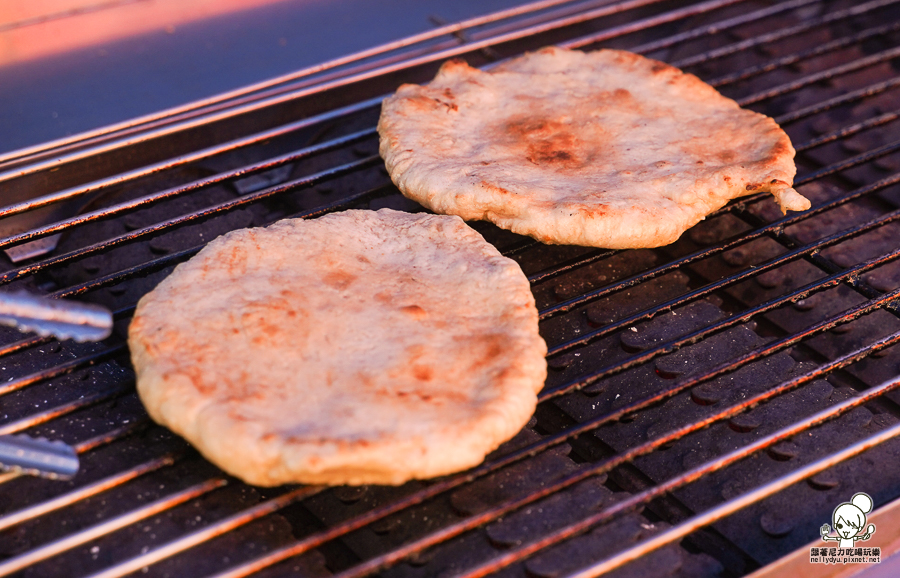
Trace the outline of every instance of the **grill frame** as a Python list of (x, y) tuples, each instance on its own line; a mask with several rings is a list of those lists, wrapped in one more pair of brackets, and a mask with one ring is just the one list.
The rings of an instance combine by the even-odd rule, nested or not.
[[(541, 310), (542, 321), (573, 315), (587, 305), (762, 239), (774, 241), (786, 251), (773, 258), (573, 338), (554, 344), (548, 357), (557, 358), (763, 274), (801, 260), (823, 271), (824, 277), (738, 313), (541, 392), (542, 405), (652, 360), (700, 342), (833, 286), (848, 286), (865, 300), (857, 305), (781, 339), (775, 339), (735, 358), (678, 379), (671, 386), (557, 433), (545, 433), (541, 440), (489, 459), (483, 466), (427, 485), (397, 500), (218, 574), (218, 576), (243, 576), (320, 547), (372, 523), (439, 497), (539, 453), (570, 443), (572, 440), (607, 425), (626, 420), (681, 393), (814, 338), (874, 311), (900, 316), (896, 303), (900, 290), (885, 292), (870, 286), (862, 275), (897, 259), (900, 251), (879, 255), (848, 267), (839, 266), (821, 252), (831, 247), (886, 226), (900, 215), (896, 210), (811, 242), (799, 243), (786, 230), (861, 199), (870, 199), (900, 182), (900, 172), (852, 189), (826, 202), (815, 204), (810, 211), (768, 221), (752, 210), (762, 200), (760, 194), (737, 200), (712, 216), (733, 215), (751, 229), (693, 252)], [(755, 397), (612, 457), (592, 464), (538, 492), (496, 504), (491, 508), (338, 573), (342, 576), (363, 576), (395, 565), (397, 562), (472, 530), (581, 481), (632, 463), (639, 456), (659, 450), (693, 432), (743, 413), (746, 410), (856, 363), (899, 342), (900, 330), (785, 381)], [(26, 283), (37, 274), (153, 235), (264, 200), (322, 184), (374, 166), (380, 159), (370, 155), (132, 231), (121, 236), (0, 273), (0, 284)], [(350, 146), (371, 137), (371, 129), (345, 134), (323, 143), (312, 144), (276, 159), (269, 158), (49, 225), (0, 238), (0, 249), (76, 229), (78, 227), (200, 189)], [(731, 454), (716, 458), (534, 543), (510, 550), (468, 571), (465, 576), (481, 576), (525, 559), (555, 542), (575, 536), (618, 515), (646, 508), (652, 501), (703, 475), (721, 470), (729, 459), (736, 461), (769, 448), (807, 428), (779, 431)], [(504, 46), (511, 38), (535, 41), (535, 26), (546, 32), (544, 22), (409, 60), (374, 66), (367, 72), (350, 71), (346, 77), (288, 91), (250, 106), (290, 98), (304, 104), (303, 95), (322, 96), (373, 77), (382, 82), (393, 82), (389, 75), (402, 70), (411, 77), (431, 70), (443, 58), (460, 53), (477, 54), (482, 49)], [(318, 488), (290, 490), (153, 550), (113, 566), (98, 575), (122, 575), (162, 559), (163, 554), (193, 546), (320, 493)], [(22, 152), (21, 158), (36, 161), (26, 169), (9, 161), (6, 166), (17, 168), (0, 175), (6, 181), (21, 173), (47, 176), (42, 173), (52, 165), (42, 155), (60, 151), (66, 154), (94, 141), (149, 130), (136, 138), (145, 140), (165, 119), (206, 112), (221, 103), (203, 103), (53, 144), (44, 151), (39, 146)], [(638, 17), (562, 43), (573, 47), (593, 46), (724, 8), (753, 4), (750, 0), (699, 2)], [(179, 155), (124, 175), (113, 175), (52, 193), (51, 196), (14, 204), (0, 210), (0, 217), (30, 213), (36, 209), (198, 160), (200, 154)], [(786, 3), (732, 17), (635, 47), (636, 52), (650, 53), (747, 25), (804, 6), (824, 6), (820, 0)], [(92, 291), (162, 270), (195, 254), (202, 244), (51, 292), (54, 297), (90, 296)], [(126, 347), (121, 343), (79, 354), (76, 359), (16, 377), (2, 386), (0, 396), (28, 388), (123, 355)], [(759, 105), (860, 68), (894, 60), (899, 54), (895, 48), (849, 65), (838, 65), (739, 99), (744, 106)], [(0, 424), (0, 433), (21, 432), (129, 394), (131, 383), (92, 393), (76, 401)], [(723, 516), (742, 501), (727, 500), (722, 507), (702, 513), (635, 548), (602, 561), (583, 575), (595, 575), (647, 550), (648, 546), (684, 537)], [(236, 150), (238, 141), (247, 146), (373, 108), (378, 96), (216, 146), (219, 152)], [(760, 496), (781, 489), (899, 434), (896, 426), (765, 484), (757, 492)], [(779, 122), (788, 125), (853, 102), (865, 100), (896, 88), (896, 77), (776, 116)], [(825, 182), (849, 169), (859, 167), (900, 150), (898, 140), (801, 175), (797, 185)], [(589, 250), (529, 275), (536, 286), (621, 254), (621, 251)], [(796, 146), (801, 153), (885, 125), (899, 118), (895, 111), (864, 119)], [(672, 3), (648, 0), (646, 2), (600, 3), (601, 6), (574, 15), (563, 15), (556, 24), (563, 27)], [(356, 192), (298, 213), (297, 216), (311, 217), (395, 194), (389, 185)], [(112, 429), (75, 445), (82, 454), (137, 434), (143, 428), (151, 427), (146, 420)], [(860, 407), (900, 384), (891, 379), (809, 420), (809, 424), (831, 419), (853, 407)], [(118, 480), (120, 485), (178, 461), (171, 454), (147, 460), (109, 479)], [(0, 359), (53, 343), (42, 338), (13, 339), (0, 348)], [(538, 243), (528, 240), (499, 239), (505, 243), (504, 253), (516, 257), (537, 250)], [(695, 66), (715, 58), (725, 58), (738, 52), (722, 49), (675, 61), (675, 65)], [(493, 23), (490, 17), (461, 24), (445, 26), (429, 34), (427, 39), (462, 32), (486, 22)], [(746, 77), (720, 77), (720, 88), (769, 72), (745, 69)], [(896, 5), (894, 2), (871, 2), (842, 11), (855, 18), (867, 8)], [(31, 559), (16, 556), (0, 563), (0, 573), (15, 571), (19, 564)], [(211, 491), (235, 482), (215, 477), (201, 486)], [(770, 41), (773, 34), (753, 37), (741, 50)], [(776, 69), (804, 60), (794, 54), (780, 60)], [(110, 528), (128, 525), (124, 516), (113, 517), (106, 522)], [(134, 306), (116, 310), (117, 319), (126, 320)], [(82, 499), (99, 494), (92, 489), (77, 490)], [(0, 525), (14, 526), (8, 515), (0, 517)], [(226, 114), (239, 115), (243, 100)], [(813, 49), (817, 56), (831, 49), (823, 46)], [(853, 36), (854, 47), (866, 30)], [(817, 26), (832, 24), (826, 15)], [(29, 184), (28, 176), (15, 179), (19, 183)], [(16, 479), (8, 473), (0, 483)], [(92, 481), (94, 489), (108, 486)], [(363, 59), (380, 52), (364, 52)], [(799, 25), (785, 29), (798, 33)], [(800, 161), (813, 164), (806, 155)]]

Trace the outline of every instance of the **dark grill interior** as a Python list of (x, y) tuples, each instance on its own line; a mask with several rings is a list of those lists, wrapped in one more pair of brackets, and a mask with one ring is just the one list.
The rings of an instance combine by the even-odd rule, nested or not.
[[(23, 432), (69, 442), (80, 452), (82, 471), (70, 482), (7, 473), (0, 477), (0, 575), (45, 576), (363, 576), (377, 573), (386, 577), (507, 575), (552, 578), (596, 565), (583, 575), (650, 576), (743, 576), (814, 540), (835, 506), (859, 490), (871, 494), (877, 509), (900, 495), (900, 346), (899, 185), (900, 1), (811, 0), (671, 2), (645, 1), (543, 2), (460, 26), (449, 25), (419, 39), (243, 93), (1, 157), (0, 177), (7, 206), (0, 210), (0, 279), (5, 286), (106, 304), (116, 311), (116, 332), (103, 343), (76, 344), (0, 330), (0, 434)], [(756, 195), (729, 204), (666, 248), (626, 251), (547, 246), (479, 222), (472, 225), (521, 266), (532, 281), (548, 346), (549, 375), (536, 415), (526, 429), (470, 472), (398, 487), (252, 488), (222, 474), (179, 439), (149, 421), (136, 396), (124, 335), (137, 299), (210, 240), (232, 229), (350, 208), (421, 209), (398, 194), (381, 166), (374, 129), (380, 97), (402, 82), (426, 82), (445, 58), (459, 55), (480, 66), (552, 43), (581, 48), (622, 47), (674, 64), (700, 76), (740, 103), (777, 119), (798, 149), (798, 189), (814, 203), (810, 211), (782, 216), (771, 198)]]

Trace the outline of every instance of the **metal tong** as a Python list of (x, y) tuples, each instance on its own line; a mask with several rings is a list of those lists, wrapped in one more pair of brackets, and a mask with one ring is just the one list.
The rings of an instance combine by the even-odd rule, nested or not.
[(96, 304), (67, 300), (49, 298), (32, 294), (24, 291), (16, 292), (0, 293), (0, 324), (14, 326), (23, 331), (33, 331), (43, 336), (52, 335), (59, 339), (72, 339), (79, 342), (102, 340), (109, 336), (112, 330), (112, 313), (106, 308)]
[(54, 479), (69, 479), (79, 471), (79, 460), (76, 450), (66, 443), (59, 441), (51, 441), (44, 438), (34, 438), (23, 434), (18, 435), (0, 435), (0, 468), (4, 471), (10, 471)]
[[(0, 324), (13, 326), (22, 331), (33, 331), (42, 336), (52, 335), (59, 339), (72, 339), (79, 342), (103, 340), (112, 332), (112, 314), (107, 308), (98, 305), (74, 301), (54, 299), (23, 292), (0, 293)], [(79, 469), (79, 460), (75, 449), (60, 441), (53, 441), (21, 435), (0, 435), (0, 469), (56, 479), (73, 477)]]

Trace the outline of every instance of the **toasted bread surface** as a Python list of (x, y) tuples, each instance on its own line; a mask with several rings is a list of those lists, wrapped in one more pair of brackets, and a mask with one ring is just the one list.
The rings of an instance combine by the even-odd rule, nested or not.
[(152, 418), (186, 438), (205, 456), (226, 471), (256, 486), (294, 482), (338, 484), (393, 484), (450, 473), (475, 465), (490, 451), (519, 431), (531, 416), (546, 374), (545, 343), (538, 334), (538, 317), (528, 281), (516, 263), (504, 257), (458, 217), (383, 211), (346, 211), (311, 220), (284, 220), (265, 228), (239, 230), (217, 238), (140, 301), (128, 334), (139, 394)]
[(770, 118), (743, 108), (694, 76), (663, 63), (617, 49), (583, 52), (550, 47), (509, 61), (486, 73), (457, 60), (446, 62), (428, 86), (406, 84), (384, 101), (379, 123), (380, 151), (391, 177), (403, 194), (435, 212), (458, 215), (467, 220), (485, 220), (547, 243), (619, 248), (657, 247), (673, 242), (686, 230), (735, 197), (770, 191), (784, 210), (807, 210), (809, 202), (791, 187), (795, 175), (794, 150), (786, 133)]

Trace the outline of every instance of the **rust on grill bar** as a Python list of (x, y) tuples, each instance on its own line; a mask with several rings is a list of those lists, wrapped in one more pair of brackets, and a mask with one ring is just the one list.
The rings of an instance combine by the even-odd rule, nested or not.
[(174, 462), (173, 456), (165, 456), (150, 461), (135, 468), (122, 472), (110, 477), (83, 487), (75, 491), (33, 506), (7, 514), (0, 518), (0, 531), (7, 529), (23, 522), (54, 511), (103, 492), (133, 479), (139, 476), (153, 471), (165, 466), (171, 466)]
[[(0, 474), (0, 576), (277, 576), (418, 578), (424, 576), (593, 576), (710, 577), (747, 575), (812, 542), (837, 505), (859, 491), (872, 495), (877, 510), (900, 497), (900, 223), (900, 0), (793, 0), (775, 3), (758, 0), (541, 0), (460, 21), (164, 111), (0, 155), (0, 185), (10, 192), (0, 210), (0, 249), (48, 241), (18, 263), (0, 255), (0, 286), (101, 303), (114, 311), (115, 333), (102, 343), (72, 343), (0, 330), (0, 431), (63, 439), (78, 452), (82, 470), (68, 483)], [(620, 47), (671, 63), (699, 76), (739, 102), (778, 120), (798, 149), (796, 187), (813, 201), (811, 210), (782, 216), (766, 194), (743, 197), (718, 210), (669, 247), (628, 251), (546, 246), (479, 222), (472, 225), (528, 274), (539, 309), (550, 371), (536, 414), (524, 431), (469, 471), (394, 488), (250, 487), (227, 477), (174, 435), (149, 421), (135, 393), (125, 337), (138, 298), (213, 238), (233, 229), (354, 208), (420, 210), (399, 194), (380, 165), (375, 128), (381, 98), (403, 82), (425, 82), (445, 59), (460, 56), (483, 68), (550, 43), (585, 49)], [(885, 546), (876, 531), (864, 546)], [(809, 564), (810, 577), (825, 565)]]

